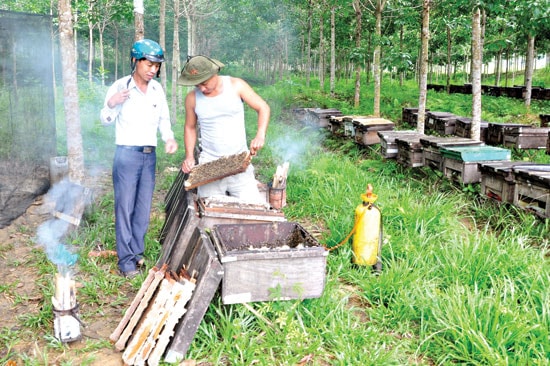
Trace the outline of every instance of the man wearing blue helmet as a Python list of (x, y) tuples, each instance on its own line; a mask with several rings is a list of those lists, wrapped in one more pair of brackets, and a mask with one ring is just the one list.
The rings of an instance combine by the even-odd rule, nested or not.
[(113, 163), (112, 174), (115, 202), (115, 216), (116, 246), (119, 270), (124, 277), (132, 278), (139, 274), (139, 270), (144, 264), (144, 239), (148, 228), (155, 180), (157, 133), (159, 132), (164, 144), (166, 153), (175, 153), (178, 147), (172, 130), (168, 106), (163, 88), (153, 77), (159, 76), (161, 64), (164, 60), (164, 53), (159, 44), (147, 38), (134, 43), (131, 52), (132, 73), (114, 82), (107, 92), (103, 108), (100, 113), (100, 118), (103, 125), (115, 124), (116, 138), (116, 149)]

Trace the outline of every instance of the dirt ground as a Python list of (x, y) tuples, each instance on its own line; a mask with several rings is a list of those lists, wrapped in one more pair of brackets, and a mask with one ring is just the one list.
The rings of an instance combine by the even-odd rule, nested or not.
[[(5, 290), (0, 293), (0, 318), (2, 322), (2, 334), (11, 333), (21, 335), (11, 350), (6, 348), (9, 343), (0, 338), (0, 359), (5, 358), (8, 353), (23, 355), (37, 364), (50, 365), (68, 364), (73, 365), (87, 364), (107, 366), (123, 365), (121, 354), (111, 347), (89, 350), (88, 340), (107, 340), (120, 321), (121, 315), (135, 295), (135, 290), (128, 284), (124, 284), (120, 290), (120, 296), (126, 296), (128, 304), (121, 304), (113, 299), (104, 299), (106, 304), (116, 304), (95, 309), (89, 304), (80, 304), (80, 314), (93, 314), (85, 319), (85, 326), (81, 328), (82, 340), (68, 343), (64, 349), (55, 350), (47, 349), (48, 337), (53, 340), (54, 335), (53, 324), (49, 330), (41, 326), (38, 330), (33, 328), (24, 329), (20, 320), (21, 316), (39, 314), (41, 307), (52, 299), (43, 299), (41, 283), (37, 276), (52, 276), (48, 274), (39, 274), (30, 259), (36, 256), (31, 252), (42, 248), (34, 242), (34, 238), (38, 227), (52, 216), (45, 208), (43, 196), (37, 198), (22, 216), (0, 231), (0, 288)], [(93, 182), (93, 189), (88, 183), (84, 184), (93, 190), (95, 195), (112, 188), (109, 173), (102, 173), (101, 177)], [(12, 359), (5, 364), (12, 366), (26, 364), (20, 359)], [(78, 287), (79, 277), (85, 276), (76, 269), (75, 278)], [(38, 333), (40, 335), (31, 337), (29, 333)]]

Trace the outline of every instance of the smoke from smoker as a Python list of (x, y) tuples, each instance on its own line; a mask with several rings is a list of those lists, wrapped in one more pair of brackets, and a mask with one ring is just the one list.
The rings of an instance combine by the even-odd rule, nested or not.
[[(68, 268), (75, 265), (78, 257), (64, 242), (72, 227), (71, 223), (61, 218), (53, 217), (41, 224), (37, 231), (37, 241), (43, 248), (49, 259), (52, 263), (56, 264), (60, 273), (66, 272)], [(52, 212), (57, 212), (69, 216), (75, 211), (75, 205), (83, 201), (83, 188), (64, 179), (56, 184), (49, 190), (44, 199), (46, 207), (50, 208)]]
[(307, 159), (315, 155), (322, 145), (323, 135), (319, 129), (311, 127), (304, 127), (304, 128), (291, 134), (289, 133), (277, 137), (273, 140), (270, 139), (268, 143), (273, 154), (277, 161), (285, 162), (289, 162), (291, 167), (294, 167), (300, 169), (306, 167)]

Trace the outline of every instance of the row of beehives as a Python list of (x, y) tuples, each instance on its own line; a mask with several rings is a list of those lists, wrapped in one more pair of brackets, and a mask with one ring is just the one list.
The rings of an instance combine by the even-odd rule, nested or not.
[[(481, 141), (470, 139), (471, 118), (460, 117), (448, 112), (426, 112), (426, 134), (420, 134), (415, 131), (396, 131), (392, 122), (368, 116), (344, 116), (336, 110), (306, 109), (299, 112), (309, 115), (305, 122), (326, 128), (336, 135), (354, 139), (360, 145), (380, 144), (382, 155), (386, 158), (394, 158), (402, 165), (413, 168), (425, 166), (439, 170), (448, 178), (463, 184), (481, 183), (482, 194), (500, 202), (506, 202), (531, 211), (543, 217), (550, 217), (550, 165), (545, 165), (511, 161), (511, 151), (507, 148), (536, 149), (546, 148), (550, 154), (550, 129), (516, 124), (492, 123), (483, 122), (481, 126)], [(415, 125), (418, 111), (416, 108), (403, 108), (403, 122)]]
[[(395, 124), (391, 121), (383, 118), (368, 116), (344, 115), (337, 109), (302, 108), (293, 110), (300, 121), (306, 124), (327, 129), (336, 135), (350, 138), (360, 145), (372, 145), (380, 142), (377, 132), (394, 130)], [(497, 123), (480, 121), (480, 140), (491, 146), (503, 146), (508, 148), (527, 149), (546, 149), (550, 153), (550, 127), (539, 127), (531, 125), (512, 123)], [(425, 125), (425, 134), (446, 136), (451, 135), (469, 138), (471, 129), (472, 118), (459, 116), (449, 112), (426, 110)], [(417, 126), (418, 108), (402, 108), (402, 122), (408, 125)], [(542, 125), (547, 124), (546, 115), (540, 115)]]
[[(540, 115), (540, 125), (544, 127), (514, 123), (501, 123), (480, 121), (480, 140), (491, 146), (502, 146), (510, 148), (525, 149), (546, 149), (550, 151), (549, 137), (550, 135), (550, 127), (547, 127), (547, 115)], [(459, 116), (449, 112), (427, 110), (425, 118), (425, 134), (452, 135), (469, 138), (471, 135), (471, 130), (472, 118)], [(418, 108), (403, 108), (402, 113), (402, 122), (416, 127), (418, 115)]]
[(379, 131), (390, 131), (394, 130), (395, 124), (391, 121), (383, 118), (370, 116), (348, 115), (343, 115), (338, 109), (303, 108), (294, 109), (294, 114), (300, 122), (316, 127), (326, 128), (336, 135), (349, 137), (359, 144), (365, 146), (370, 145), (379, 144), (380, 140), (377, 133)]
[[(487, 85), (481, 85), (481, 93), (492, 96), (500, 96), (519, 99), (525, 98), (527, 88), (524, 86), (518, 86), (506, 87)], [(533, 86), (531, 89), (531, 99), (542, 100), (550, 100), (550, 89), (537, 86)], [(449, 85), (449, 92), (451, 93), (472, 94), (472, 84), (465, 84), (461, 85)], [(440, 91), (446, 91), (446, 85), (428, 84), (427, 87), (429, 90)]]
[(481, 184), (481, 194), (496, 201), (511, 204), (534, 213), (543, 218), (550, 218), (550, 164), (539, 164), (522, 161), (511, 161), (511, 153), (509, 149), (487, 145), (483, 142), (461, 137), (445, 137), (420, 134), (414, 131), (390, 131), (379, 132), (382, 154), (387, 158), (394, 158), (401, 164), (408, 167), (428, 167), (442, 172), (444, 176), (454, 181), (464, 184)]

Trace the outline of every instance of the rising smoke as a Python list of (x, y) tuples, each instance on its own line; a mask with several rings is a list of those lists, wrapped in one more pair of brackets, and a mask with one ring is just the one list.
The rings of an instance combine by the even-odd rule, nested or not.
[(272, 140), (270, 139), (268, 143), (273, 155), (277, 161), (285, 162), (289, 162), (291, 167), (301, 169), (305, 167), (309, 158), (315, 155), (322, 145), (322, 142), (324, 138), (322, 131), (317, 128), (308, 126), (296, 131), (287, 131), (286, 134), (278, 136)]
[(46, 221), (38, 228), (36, 242), (42, 246), (50, 261), (58, 266), (58, 270), (62, 273), (76, 264), (78, 256), (72, 249), (67, 246), (65, 242), (72, 229), (79, 223), (80, 219), (78, 213), (82, 214), (82, 210), (87, 203), (87, 199), (86, 190), (81, 186), (64, 179), (53, 186), (48, 192), (45, 197), (45, 207), (48, 207), (54, 217)]

